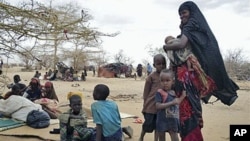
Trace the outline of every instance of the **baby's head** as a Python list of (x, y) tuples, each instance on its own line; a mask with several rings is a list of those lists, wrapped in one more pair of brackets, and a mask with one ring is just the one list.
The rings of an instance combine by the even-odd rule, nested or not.
[(108, 97), (110, 92), (108, 86), (107, 86), (103, 84), (100, 84), (96, 85), (94, 89), (93, 96), (94, 100), (106, 100), (107, 96)]
[(172, 36), (167, 36), (165, 39), (165, 44), (166, 44), (171, 40), (176, 39)]

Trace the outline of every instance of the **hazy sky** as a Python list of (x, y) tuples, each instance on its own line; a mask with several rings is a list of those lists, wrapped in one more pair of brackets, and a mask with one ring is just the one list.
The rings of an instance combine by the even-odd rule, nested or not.
[[(104, 42), (102, 46), (109, 52), (113, 54), (117, 53), (121, 49), (123, 49), (125, 54), (133, 59), (137, 62), (141, 62), (143, 58), (152, 61), (152, 58), (147, 55), (148, 54), (145, 48), (148, 45), (152, 45), (152, 47), (162, 47), (164, 39), (167, 35), (177, 36), (180, 32), (178, 27), (180, 22), (178, 11), (179, 5), (185, 1), (181, 0), (77, 0), (82, 7), (88, 8), (90, 13), (94, 16), (94, 20), (93, 24), (98, 27), (101, 31), (108, 32), (113, 32), (120, 31), (121, 34), (113, 38), (103, 38)], [(250, 4), (250, 0), (195, 0), (195, 2), (202, 11), (218, 41), (222, 54), (225, 55), (229, 49), (231, 50), (239, 48), (242, 48), (246, 56), (250, 55)]]
[[(105, 33), (111, 33), (119, 31), (119, 35), (115, 37), (106, 37), (102, 38), (103, 42), (102, 46), (109, 54), (109, 56), (114, 56), (121, 48), (127, 56), (132, 58), (136, 63), (134, 64), (141, 63), (144, 58), (152, 62), (152, 58), (150, 57), (145, 49), (146, 46), (151, 45), (154, 47), (163, 47), (164, 39), (167, 35), (177, 36), (180, 32), (178, 27), (180, 22), (178, 11), (179, 5), (185, 1), (181, 0), (71, 0), (73, 2), (77, 2), (82, 7), (88, 9), (88, 11), (94, 18), (91, 22), (90, 26), (96, 27), (101, 31)], [(202, 11), (219, 43), (222, 54), (225, 55), (230, 48), (230, 50), (239, 48), (243, 49), (245, 56), (250, 55), (250, 31), (250, 0), (195, 0), (194, 1)], [(60, 2), (62, 0), (53, 0), (53, 2)], [(69, 0), (65, 0), (69, 2)]]

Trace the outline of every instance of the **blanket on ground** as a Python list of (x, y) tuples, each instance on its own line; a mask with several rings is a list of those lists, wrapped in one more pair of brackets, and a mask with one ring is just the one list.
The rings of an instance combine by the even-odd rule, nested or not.
[(0, 118), (0, 132), (6, 130), (11, 129), (25, 125), (26, 124), (22, 121), (17, 120), (3, 117), (4, 118)]

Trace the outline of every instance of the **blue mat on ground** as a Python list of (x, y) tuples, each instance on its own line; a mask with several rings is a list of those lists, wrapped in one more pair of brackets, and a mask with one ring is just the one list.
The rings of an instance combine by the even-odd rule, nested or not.
[(6, 130), (18, 127), (25, 125), (26, 125), (23, 121), (19, 121), (14, 119), (7, 118), (3, 117), (5, 118), (0, 118), (0, 132)]

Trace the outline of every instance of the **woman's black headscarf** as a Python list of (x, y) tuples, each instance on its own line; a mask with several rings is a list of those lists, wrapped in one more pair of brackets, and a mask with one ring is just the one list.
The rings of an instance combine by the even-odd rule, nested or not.
[(184, 34), (188, 39), (192, 47), (193, 52), (199, 60), (201, 66), (207, 75), (211, 77), (215, 82), (217, 86), (218, 90), (215, 91), (207, 97), (203, 99), (207, 103), (211, 95), (213, 95), (219, 99), (225, 104), (230, 105), (234, 102), (237, 97), (237, 93), (236, 92), (239, 88), (229, 77), (226, 71), (223, 60), (217, 41), (208, 24), (205, 18), (198, 7), (195, 3), (191, 1), (187, 1), (180, 5), (179, 9), (179, 13), (183, 10), (189, 10), (190, 16), (187, 23), (183, 24), (181, 22), (181, 34)]

